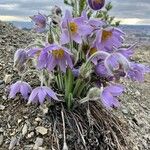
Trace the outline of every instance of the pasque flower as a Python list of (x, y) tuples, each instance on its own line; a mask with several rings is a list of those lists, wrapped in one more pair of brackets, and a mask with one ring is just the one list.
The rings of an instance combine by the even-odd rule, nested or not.
[(119, 71), (120, 73), (121, 71), (127, 73), (127, 71), (128, 71), (130, 67), (130, 63), (127, 58), (122, 55), (123, 54), (117, 53), (113, 53), (111, 54), (104, 60), (104, 64), (107, 69), (108, 73), (111, 75), (113, 75)]
[(90, 34), (92, 30), (91, 26), (87, 24), (85, 18), (83, 17), (72, 18), (70, 11), (67, 10), (65, 14), (65, 16), (63, 20), (62, 21), (61, 27), (62, 29), (61, 39), (60, 37), (61, 44), (65, 44), (70, 42), (70, 37), (71, 39), (71, 40), (77, 42), (75, 43), (80, 43), (82, 42), (82, 38), (85, 36)]
[(100, 10), (104, 5), (105, 4), (105, 0), (87, 0), (89, 5), (91, 9), (96, 10)]
[(127, 76), (134, 81), (144, 82), (142, 81), (144, 81), (144, 77), (145, 73), (146, 73), (150, 72), (150, 68), (144, 65), (132, 62), (131, 64), (130, 62), (130, 68), (128, 72), (127, 71)]
[(110, 109), (114, 107), (118, 107), (119, 105), (119, 100), (118, 102), (117, 97), (121, 95), (123, 93), (124, 89), (125, 88), (121, 85), (112, 85), (105, 87), (101, 92), (101, 93), (100, 97), (103, 104), (106, 108)]
[(45, 99), (48, 98), (46, 99), (51, 100), (51, 98), (54, 100), (59, 101), (57, 97), (55, 92), (50, 88), (45, 86), (41, 86), (36, 88), (32, 91), (32, 92), (28, 100), (28, 104), (32, 103), (36, 103), (40, 102), (38, 103), (43, 104)]
[(28, 58), (27, 52), (23, 49), (20, 49), (16, 51), (14, 57), (14, 68), (18, 70), (20, 72), (22, 72), (25, 68), (25, 64)]
[(29, 95), (30, 94), (32, 90), (31, 86), (27, 83), (22, 81), (17, 81), (17, 82), (11, 85), (10, 87), (10, 91), (9, 98), (14, 98), (15, 97), (17, 93), (21, 93), (21, 94), (25, 100), (28, 99)]
[(124, 33), (120, 30), (117, 28), (113, 27), (110, 27), (106, 28), (97, 30), (96, 35), (96, 39), (97, 47), (98, 49), (110, 52), (112, 52), (113, 48), (114, 47), (118, 48), (119, 47), (122, 45), (124, 39), (123, 38)]
[(38, 32), (43, 32), (45, 30), (47, 21), (47, 17), (46, 16), (39, 13), (38, 14), (30, 17), (31, 18), (34, 23), (35, 21), (35, 30)]
[(38, 59), (38, 68), (43, 69), (41, 68), (46, 68), (50, 71), (51, 71), (57, 66), (59, 66), (60, 70), (64, 72), (66, 72), (66, 68), (68, 67), (72, 68), (73, 66), (71, 55), (72, 55), (67, 48), (54, 44), (52, 44), (47, 46), (42, 50), (42, 51)]

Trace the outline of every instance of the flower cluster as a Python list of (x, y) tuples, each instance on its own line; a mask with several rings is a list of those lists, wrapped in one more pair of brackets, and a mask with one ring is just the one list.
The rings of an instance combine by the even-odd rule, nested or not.
[[(99, 98), (104, 106), (109, 109), (114, 107), (118, 107), (120, 103), (116, 98), (123, 93), (125, 89), (125, 87), (119, 83), (120, 78), (126, 78), (135, 81), (143, 81), (145, 73), (150, 71), (149, 68), (141, 64), (131, 61), (133, 54), (134, 45), (127, 48), (123, 48), (124, 37), (125, 33), (118, 28), (113, 26), (102, 18), (95, 18), (91, 16), (84, 10), (81, 15), (73, 16), (70, 11), (67, 10), (63, 18), (60, 19), (54, 27), (54, 19), (51, 15), (50, 24), (48, 21), (48, 17), (39, 13), (39, 14), (30, 18), (35, 22), (37, 31), (41, 32), (45, 30), (48, 23), (49, 25), (48, 38), (52, 39), (44, 44), (38, 44), (37, 46), (22, 50), (18, 50), (15, 55), (14, 61), (14, 65), (20, 72), (24, 70), (24, 68), (28, 68), (28, 70), (23, 72), (21, 81), (17, 82), (10, 87), (10, 98), (14, 98), (17, 93), (21, 93), (24, 99), (28, 99), (28, 103), (34, 102), (43, 104), (46, 99), (52, 99), (56, 101), (64, 101), (69, 110), (72, 107), (75, 100), (81, 101), (88, 95), (88, 91), (92, 91), (93, 95), (98, 92), (90, 89), (100, 89), (99, 94), (95, 94), (95, 98)], [(28, 83), (22, 81), (26, 73), (31, 71), (37, 73), (41, 82), (41, 86), (32, 89)], [(105, 2), (104, 0), (88, 0), (89, 7), (95, 10), (99, 10), (104, 6)], [(53, 15), (56, 11), (58, 13), (54, 14), (61, 18), (61, 10), (58, 6), (53, 9)], [(33, 70), (29, 70), (30, 66), (27, 62), (32, 59), (32, 64), (35, 69)], [(58, 95), (63, 95), (62, 99), (58, 98), (56, 93), (49, 86), (58, 91)]]

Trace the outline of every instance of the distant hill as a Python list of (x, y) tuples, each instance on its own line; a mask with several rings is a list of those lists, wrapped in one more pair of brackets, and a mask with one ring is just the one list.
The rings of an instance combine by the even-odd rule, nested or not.
[(7, 23), (11, 23), (16, 27), (20, 29), (31, 29), (33, 26), (34, 25), (33, 22), (28, 22), (14, 21), (10, 21)]

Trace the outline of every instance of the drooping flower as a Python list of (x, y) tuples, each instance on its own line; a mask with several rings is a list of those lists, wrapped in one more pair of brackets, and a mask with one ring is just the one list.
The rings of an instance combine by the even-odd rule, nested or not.
[(62, 29), (62, 34), (60, 39), (61, 43), (61, 44), (65, 44), (70, 42), (70, 37), (71, 39), (71, 40), (76, 42), (77, 43), (82, 43), (82, 38), (90, 34), (92, 30), (91, 26), (89, 26), (86, 22), (85, 18), (84, 17), (72, 18), (72, 17), (69, 11), (67, 10), (65, 14), (65, 16), (63, 20), (62, 21), (61, 27)]
[(50, 71), (51, 71), (57, 66), (59, 66), (60, 70), (64, 72), (66, 72), (66, 68), (68, 67), (72, 68), (73, 66), (71, 55), (72, 55), (67, 48), (57, 45), (53, 44), (46, 46), (41, 53), (38, 59), (38, 68), (43, 69), (41, 68), (46, 68)]
[(27, 52), (23, 49), (20, 49), (16, 51), (14, 57), (14, 68), (18, 70), (20, 72), (24, 71), (25, 67), (25, 64), (28, 58)]
[(124, 39), (123, 38), (124, 33), (120, 30), (118, 28), (114, 28), (110, 27), (109, 28), (101, 29), (97, 30), (96, 35), (96, 41), (98, 49), (104, 50), (105, 51), (112, 52), (113, 47), (116, 47), (117, 48), (121, 46), (123, 42)]
[(17, 93), (21, 93), (21, 94), (25, 100), (28, 99), (29, 95), (30, 94), (32, 90), (31, 86), (27, 83), (22, 81), (17, 81), (17, 82), (11, 85), (10, 87), (10, 91), (9, 98), (14, 98), (15, 97)]
[(32, 103), (36, 103), (40, 102), (38, 103), (43, 104), (46, 98), (49, 100), (51, 100), (51, 98), (54, 100), (59, 101), (57, 97), (55, 92), (50, 88), (45, 86), (41, 86), (36, 88), (35, 88), (30, 95), (29, 99), (28, 100), (28, 104)]
[(38, 32), (44, 32), (45, 28), (46, 28), (47, 18), (45, 15), (38, 13), (38, 14), (30, 17), (35, 24), (35, 30)]
[(110, 109), (114, 107), (118, 107), (119, 106), (119, 102), (117, 98), (119, 96), (123, 93), (124, 89), (125, 88), (121, 85), (112, 85), (105, 87), (101, 92), (101, 93), (100, 97), (103, 104), (106, 108)]
[(87, 0), (89, 5), (91, 9), (96, 10), (96, 11), (101, 9), (104, 5), (105, 4), (105, 0)]
[(146, 66), (141, 64), (131, 62), (133, 63), (130, 64), (130, 68), (128, 72), (127, 71), (127, 76), (134, 81), (144, 82), (142, 81), (144, 81), (144, 77), (145, 73), (146, 73), (150, 72), (150, 68)]
[(111, 75), (113, 75), (119, 72), (123, 72), (127, 73), (130, 67), (130, 63), (127, 58), (122, 55), (123, 54), (117, 53), (113, 53), (111, 54), (104, 60), (104, 64), (107, 69), (108, 73)]

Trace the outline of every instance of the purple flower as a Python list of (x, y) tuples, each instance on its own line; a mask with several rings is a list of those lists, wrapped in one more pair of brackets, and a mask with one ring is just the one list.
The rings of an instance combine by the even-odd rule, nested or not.
[(91, 9), (96, 10), (100, 10), (104, 5), (105, 4), (105, 0), (87, 0), (89, 5)]
[(57, 45), (53, 44), (52, 45), (48, 45), (48, 46), (44, 48), (40, 55), (38, 59), (38, 67), (39, 69), (46, 68), (50, 71), (51, 71), (57, 66), (59, 66), (60, 70), (64, 72), (66, 72), (66, 68), (69, 67), (72, 69), (73, 65), (72, 61), (71, 56), (72, 55), (67, 48)]
[(57, 101), (59, 101), (57, 97), (55, 92), (50, 88), (45, 86), (42, 86), (35, 88), (30, 95), (29, 99), (28, 100), (28, 104), (32, 103), (36, 103), (40, 102), (38, 103), (43, 104), (45, 99), (47, 98), (47, 99), (51, 100), (51, 98)]
[(67, 10), (65, 14), (65, 16), (62, 22), (61, 26), (62, 30), (62, 34), (60, 39), (61, 43), (61, 44), (65, 44), (70, 42), (70, 38), (77, 43), (82, 43), (82, 38), (90, 34), (92, 30), (91, 26), (89, 26), (86, 22), (85, 18), (84, 17), (72, 18), (72, 17), (69, 11)]
[(117, 96), (119, 96), (123, 93), (124, 89), (125, 88), (121, 85), (112, 85), (105, 87), (101, 93), (100, 98), (101, 96), (101, 100), (103, 104), (106, 108), (111, 109), (113, 107), (118, 107), (119, 105), (119, 101), (117, 100)]
[(110, 27), (109, 28), (101, 29), (100, 30), (96, 32), (96, 39), (97, 47), (98, 49), (106, 51), (111, 52), (113, 47), (116, 47), (117, 48), (121, 46), (123, 42), (124, 39), (123, 38), (124, 33), (120, 30), (118, 28), (114, 28)]
[(18, 71), (22, 72), (25, 68), (25, 64), (28, 58), (27, 52), (25, 50), (21, 49), (20, 49), (16, 51), (14, 57), (14, 69), (15, 67)]
[(107, 69), (108, 73), (111, 75), (113, 75), (118, 72), (127, 72), (129, 70), (130, 66), (130, 64), (126, 57), (125, 58), (122, 54), (118, 53), (113, 53), (111, 54), (105, 59), (104, 64)]
[(43, 32), (45, 30), (47, 21), (47, 17), (46, 16), (39, 13), (38, 14), (30, 17), (31, 18), (33, 22), (35, 22), (36, 27), (35, 28), (36, 31), (39, 32)]
[(21, 94), (25, 100), (28, 99), (29, 95), (30, 92), (31, 94), (32, 89), (30, 85), (28, 83), (21, 81), (17, 81), (17, 82), (11, 85), (10, 87), (10, 91), (9, 98), (14, 98), (15, 97), (17, 93), (21, 93)]
[(127, 76), (134, 81), (136, 81), (143, 82), (144, 80), (144, 74), (150, 72), (150, 68), (144, 65), (136, 63), (131, 63), (130, 66), (130, 68), (128, 72), (127, 71)]

